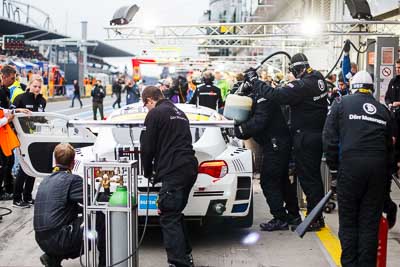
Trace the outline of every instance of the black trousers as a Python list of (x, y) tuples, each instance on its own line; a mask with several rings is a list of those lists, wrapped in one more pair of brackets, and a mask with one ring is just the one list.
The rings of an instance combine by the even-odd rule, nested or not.
[(101, 103), (93, 102), (93, 116), (94, 120), (97, 120), (97, 110), (98, 108), (100, 115), (102, 121), (104, 118), (103, 107), (103, 103)]
[(4, 155), (1, 149), (0, 150), (0, 194), (5, 193), (3, 192), (7, 193), (12, 194), (14, 190), (14, 179), (12, 175), (12, 168), (14, 164), (14, 155), (12, 155), (8, 157)]
[[(41, 249), (50, 256), (58, 258), (60, 261), (64, 259), (73, 259), (79, 257), (83, 252), (83, 228), (80, 227), (83, 221), (83, 217), (79, 217), (67, 225), (63, 226), (58, 229), (40, 232), (35, 232), (35, 239)], [(96, 229), (98, 238), (97, 241), (97, 247), (99, 251), (99, 266), (106, 266), (105, 241), (105, 217), (103, 213), (97, 211), (96, 222)]]
[(22, 196), (23, 196), (23, 200), (26, 201), (32, 200), (32, 193), (34, 185), (35, 179), (35, 177), (30, 176), (25, 173), (22, 169), (23, 168), (19, 167), (15, 182), (13, 198), (14, 201), (18, 201), (22, 200)]
[(114, 109), (115, 105), (118, 105), (118, 108), (122, 107), (121, 106), (121, 93), (115, 93), (116, 97), (116, 99), (112, 106)]
[(72, 99), (71, 107), (74, 107), (74, 100), (77, 99), (78, 99), (79, 102), (81, 107), (83, 106), (81, 99), (79, 94), (74, 94), (73, 98)]
[(168, 182), (163, 182), (162, 187), (159, 194), (158, 207), (160, 211), (160, 224), (163, 235), (163, 241), (167, 254), (168, 262), (174, 264), (178, 267), (185, 267), (190, 265), (186, 255), (191, 253), (192, 248), (188, 238), (188, 235), (182, 212), (186, 206), (191, 188), (192, 188), (193, 184), (187, 185), (168, 184)]
[(302, 188), (306, 196), (307, 204), (307, 213), (311, 212), (311, 211), (324, 196), (324, 191), (321, 173), (322, 143), (322, 133), (297, 131), (293, 137), (294, 160), (295, 160), (296, 171)]
[(276, 147), (273, 147), (271, 143), (265, 144), (263, 151), (264, 155), (263, 160), (263, 165), (261, 173), (261, 186), (265, 197), (269, 206), (271, 214), (276, 218), (283, 220), (287, 218), (288, 213), (295, 217), (299, 216), (299, 210), (297, 198), (297, 187), (296, 183), (290, 183), (288, 175), (289, 161), (291, 148), (290, 139), (277, 139)]
[(342, 249), (341, 262), (343, 267), (375, 267), (377, 253), (379, 224), (382, 213), (385, 189), (386, 185), (386, 165), (384, 157), (368, 158), (363, 157), (345, 158), (341, 159), (338, 177), (337, 193), (339, 209), (339, 236)]

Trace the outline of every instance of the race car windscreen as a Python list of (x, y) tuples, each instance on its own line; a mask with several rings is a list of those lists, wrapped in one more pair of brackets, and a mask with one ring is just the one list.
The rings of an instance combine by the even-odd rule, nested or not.
[[(131, 133), (129, 132), (129, 128), (117, 128), (113, 127), (112, 130), (112, 134), (115, 140), (119, 144), (124, 145), (128, 145), (132, 144), (132, 138), (134, 143), (138, 143), (140, 139), (140, 135), (142, 130), (142, 128), (137, 127), (133, 128)], [(134, 113), (132, 114), (124, 114), (113, 116), (110, 120), (114, 122), (122, 121), (137, 120), (144, 120), (147, 113)], [(192, 143), (194, 143), (198, 141), (204, 132), (205, 128), (195, 128), (191, 127)], [(208, 121), (210, 116), (190, 113), (186, 113), (186, 115), (190, 121)]]

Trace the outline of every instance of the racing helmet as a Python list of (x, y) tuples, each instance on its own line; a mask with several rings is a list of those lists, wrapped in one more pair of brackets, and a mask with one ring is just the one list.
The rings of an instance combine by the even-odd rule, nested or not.
[(289, 66), (289, 71), (297, 78), (302, 73), (304, 69), (306, 69), (311, 66), (309, 65), (307, 57), (302, 53), (297, 53), (291, 57), (291, 60)]
[(350, 82), (350, 88), (353, 94), (354, 93), (360, 89), (369, 90), (372, 92), (374, 91), (373, 82), (371, 75), (366, 71), (363, 70), (356, 73), (353, 77)]

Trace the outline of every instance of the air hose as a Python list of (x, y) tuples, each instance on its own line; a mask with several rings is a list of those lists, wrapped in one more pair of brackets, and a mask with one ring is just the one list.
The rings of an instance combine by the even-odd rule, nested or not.
[(2, 207), (0, 207), (0, 210), (4, 210), (7, 212), (0, 214), (0, 221), (1, 221), (3, 217), (8, 215), (12, 213), (12, 210), (8, 208)]

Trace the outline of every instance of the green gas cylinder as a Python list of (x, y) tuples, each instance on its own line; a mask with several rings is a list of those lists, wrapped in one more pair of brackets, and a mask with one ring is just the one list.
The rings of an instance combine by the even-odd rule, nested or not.
[[(110, 252), (111, 264), (113, 264), (124, 259), (125, 259), (129, 256), (128, 247), (128, 213), (124, 212), (116, 211), (111, 211), (110, 218), (110, 227), (111, 245)], [(109, 202), (109, 207), (127, 207), (128, 201), (128, 194), (126, 186), (117, 186), (116, 190), (111, 196)], [(122, 267), (128, 267), (128, 261), (125, 261), (115, 266)], [(135, 202), (135, 199), (136, 198), (132, 197), (132, 206)], [(132, 229), (136, 229), (136, 227), (132, 225)], [(134, 236), (138, 233), (133, 233)], [(136, 238), (135, 236), (132, 238)]]

